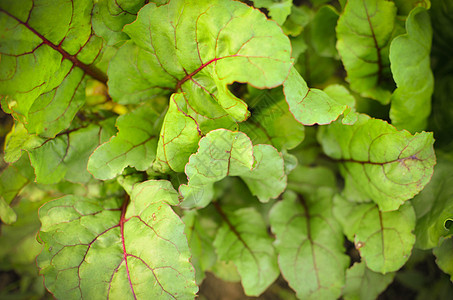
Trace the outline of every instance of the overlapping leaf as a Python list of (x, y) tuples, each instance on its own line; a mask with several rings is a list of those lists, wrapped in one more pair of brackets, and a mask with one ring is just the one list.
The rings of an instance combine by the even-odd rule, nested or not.
[(259, 8), (263, 8), (267, 9), (271, 18), (276, 21), (279, 25), (283, 25), (283, 24), (288, 16), (291, 12), (291, 10), (293, 3), (291, 0), (253, 0), (253, 3), (255, 7)]
[(108, 45), (113, 45), (121, 41), (129, 39), (127, 35), (121, 31), (125, 25), (134, 21), (140, 8), (144, 6), (146, 1), (144, 0), (124, 0), (120, 1), (116, 0), (102, 0), (97, 2), (94, 6), (92, 16), (93, 14), (92, 24), (94, 32), (105, 40)]
[(200, 214), (193, 210), (191, 211), (185, 211), (183, 220), (185, 225), (185, 233), (187, 237), (189, 247), (192, 255), (191, 262), (195, 269), (196, 283), (200, 285), (206, 275), (205, 274), (206, 271), (210, 270), (215, 263), (217, 259), (213, 245), (213, 241), (214, 239), (207, 234), (208, 230), (207, 226), (201, 222)]
[(388, 273), (384, 275), (370, 270), (366, 267), (365, 263), (361, 262), (362, 263), (355, 263), (346, 273), (346, 282), (342, 293), (344, 300), (373, 300), (377, 298), (380, 293), (384, 291), (393, 280), (395, 276), (395, 273)]
[(320, 130), (319, 139), (325, 153), (332, 158), (339, 161), (342, 173), (346, 181), (346, 186), (351, 185), (366, 199), (372, 199), (384, 211), (397, 209), (404, 202), (420, 192), (429, 181), (432, 175), (435, 162), (435, 156), (433, 148), (434, 139), (432, 133), (423, 132), (412, 135), (406, 131), (399, 131), (384, 121), (377, 119), (373, 119), (365, 115), (360, 115), (357, 122), (353, 125), (343, 125), (338, 121)]
[(271, 198), (275, 198), (281, 194), (286, 187), (286, 176), (284, 172), (283, 159), (279, 152), (270, 145), (257, 145), (253, 146), (250, 140), (244, 133), (231, 131), (223, 129), (218, 129), (209, 133), (200, 140), (198, 152), (192, 155), (185, 169), (188, 179), (188, 185), (180, 185), (180, 192), (184, 199), (182, 205), (186, 207), (204, 207), (209, 204), (213, 197), (213, 184), (221, 180), (227, 176), (239, 176), (245, 181), (253, 195), (256, 195), (262, 202), (266, 202)]
[(293, 67), (288, 78), (284, 84), (284, 93), (291, 112), (298, 121), (304, 125), (323, 124), (328, 124), (337, 119), (345, 110), (348, 107), (342, 103), (339, 103), (330, 97), (322, 90), (309, 88), (306, 82), (296, 70)]
[(431, 111), (431, 96), (433, 92), (434, 84), (434, 80), (430, 64), (430, 58), (432, 35), (432, 30), (429, 16), (427, 12), (424, 8), (415, 8), (409, 15), (406, 22), (406, 27), (407, 33), (399, 36), (394, 39), (390, 46), (390, 59), (392, 72), (397, 88), (392, 95), (391, 102), (390, 116), (393, 125), (400, 129), (406, 129), (412, 132), (420, 131), (425, 129), (427, 124), (427, 119)]
[(158, 134), (160, 127), (159, 116), (152, 107), (144, 105), (127, 114), (120, 116), (116, 122), (116, 126), (119, 130), (118, 134), (109, 141), (99, 146), (92, 154), (88, 162), (88, 171), (97, 178), (102, 180), (111, 179), (122, 172), (126, 166), (130, 166), (142, 171), (150, 167), (155, 157), (156, 153)]
[(350, 83), (352, 89), (358, 92), (363, 96), (373, 98), (385, 104), (390, 101), (392, 80), (390, 72), (389, 53), (389, 49), (390, 43), (395, 27), (396, 8), (393, 2), (384, 0), (373, 0), (369, 1), (361, 0), (349, 0), (346, 5), (343, 12), (340, 17), (336, 29), (338, 41), (337, 42), (337, 48), (347, 72), (347, 79)]
[(72, 1), (56, 1), (42, 0), (28, 1), (0, 1), (1, 39), (0, 52), (2, 56), (0, 64), (0, 95), (7, 96), (2, 99), (2, 108), (24, 124), (30, 133), (35, 133), (47, 137), (53, 137), (62, 130), (68, 127), (76, 113), (85, 101), (85, 79), (90, 76), (102, 82), (107, 82), (106, 77), (97, 69), (93, 65), (102, 48), (102, 41), (91, 32), (91, 14), (92, 2), (88, 0), (78, 1), (76, 6)]
[(396, 271), (402, 267), (409, 258), (415, 241), (415, 236), (412, 232), (415, 227), (415, 212), (409, 201), (403, 205), (396, 211), (384, 212), (380, 211), (376, 205), (371, 203), (365, 204), (357, 204), (336, 196), (334, 210), (335, 216), (343, 226), (343, 230), (349, 240), (353, 241), (367, 267), (373, 271), (385, 274), (389, 272)]
[(135, 299), (139, 298), (156, 299), (193, 299), (197, 290), (194, 279), (194, 271), (189, 262), (190, 254), (184, 232), (184, 225), (169, 205), (178, 204), (178, 195), (168, 181), (148, 181), (135, 186), (128, 206), (119, 199), (111, 198), (102, 201), (73, 196), (67, 196), (48, 203), (40, 209), (40, 217), (42, 224), (39, 239), (45, 246), (38, 258), (40, 273), (44, 275), (46, 287), (58, 298), (71, 299)]
[(416, 243), (416, 247), (423, 249), (429, 249), (438, 246), (442, 237), (446, 237), (451, 236), (452, 232), (446, 227), (447, 223), (453, 221), (453, 157), (443, 154), (439, 155), (439, 161), (436, 166), (433, 178), (423, 191), (412, 200), (417, 216), (417, 222), (415, 231), (417, 238)]
[(291, 288), (296, 291), (297, 297), (301, 299), (337, 299), (340, 295), (345, 279), (345, 271), (349, 263), (348, 257), (344, 254), (343, 239), (340, 226), (332, 214), (332, 192), (327, 189), (320, 189), (318, 193), (311, 194), (310, 198), (306, 199), (293, 193), (286, 193), (283, 200), (274, 205), (270, 213), (271, 228), (276, 237), (275, 246), (277, 250), (279, 266), (283, 276), (288, 282)]
[[(108, 73), (109, 77), (109, 91), (114, 100), (123, 103), (136, 103), (147, 100), (157, 95), (172, 92), (182, 93), (183, 100), (177, 99), (178, 110), (186, 116), (177, 118), (167, 118), (163, 125), (168, 128), (175, 126), (174, 121), (191, 124), (196, 120), (199, 130), (204, 134), (215, 128), (224, 128), (235, 129), (237, 122), (244, 121), (249, 115), (245, 102), (234, 96), (226, 87), (234, 82), (247, 82), (258, 88), (271, 88), (282, 84), (288, 74), (291, 64), (289, 40), (275, 23), (270, 21), (259, 11), (237, 1), (206, 1), (185, 0), (187, 1), (171, 1), (165, 5), (157, 6), (151, 2), (140, 10), (136, 21), (124, 27), (124, 31), (132, 38), (119, 51), (111, 62)], [(187, 159), (186, 153), (181, 153), (178, 162)], [(178, 147), (184, 140), (182, 137), (174, 147)], [(190, 139), (186, 144), (193, 145)], [(176, 152), (169, 155), (175, 158)], [(165, 162), (172, 168), (170, 161)], [(171, 143), (171, 138), (164, 138)]]
[(251, 91), (250, 99), (248, 101), (250, 108), (253, 112), (250, 118), (245, 122), (239, 123), (239, 129), (250, 137), (254, 144), (271, 144), (280, 151), (283, 149), (293, 149), (303, 141), (305, 134), (304, 126), (296, 121), (294, 117), (289, 110), (288, 106), (280, 89), (273, 89), (272, 91), (264, 90), (257, 90), (255, 89)]
[(434, 248), (433, 252), (436, 257), (436, 262), (439, 267), (446, 273), (450, 275), (450, 280), (453, 281), (453, 264), (451, 258), (451, 254), (453, 250), (453, 238), (449, 237), (451, 238), (444, 239), (440, 246)]
[(258, 296), (266, 290), (277, 278), (279, 273), (276, 253), (272, 244), (272, 240), (267, 233), (266, 226), (262, 217), (254, 208), (244, 208), (231, 212), (225, 212), (221, 209), (219, 204), (215, 204), (220, 211), (224, 220), (222, 227), (218, 230), (214, 242), (214, 246), (220, 259), (226, 261), (232, 261), (240, 274), (245, 293), (250, 296)]

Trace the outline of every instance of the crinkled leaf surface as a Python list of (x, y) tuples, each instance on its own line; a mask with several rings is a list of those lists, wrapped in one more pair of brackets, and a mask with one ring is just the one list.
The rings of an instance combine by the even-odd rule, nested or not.
[(367, 204), (357, 204), (346, 200), (339, 196), (336, 196), (334, 202), (334, 209), (335, 217), (339, 220), (343, 227), (343, 231), (350, 241), (354, 241), (356, 249), (360, 252), (362, 259), (366, 264), (368, 268), (376, 272), (385, 273), (396, 271), (402, 267), (409, 258), (415, 241), (415, 236), (412, 232), (415, 227), (415, 212), (410, 202), (405, 203), (397, 211), (384, 212), (380, 211), (376, 205), (371, 203)]
[(68, 196), (49, 202), (40, 209), (40, 217), (42, 225), (39, 237), (45, 248), (38, 257), (39, 272), (44, 275), (46, 287), (59, 299), (193, 299), (197, 291), (193, 268), (189, 262), (190, 253), (184, 233), (184, 225), (169, 205), (178, 205), (178, 194), (168, 181), (148, 181), (135, 186), (132, 192), (130, 203), (126, 208), (127, 202), (122, 203), (119, 199), (112, 198), (101, 200), (72, 196)]
[[(205, 134), (213, 129), (220, 128), (236, 129), (236, 122), (245, 120), (249, 115), (246, 103), (232, 94), (226, 87), (234, 82), (247, 82), (258, 88), (271, 88), (282, 84), (288, 74), (292, 62), (290, 56), (291, 49), (289, 41), (275, 22), (269, 21), (261, 12), (237, 1), (224, 0), (208, 1), (185, 0), (187, 1), (171, 1), (165, 5), (157, 6), (151, 3), (141, 9), (135, 22), (124, 27), (124, 31), (132, 38), (121, 47), (109, 66), (109, 91), (113, 99), (121, 103), (137, 103), (151, 98), (159, 94), (167, 94), (171, 92), (181, 93), (184, 99), (176, 101), (178, 111), (197, 122), (198, 129)], [(167, 118), (164, 123), (165, 128), (178, 127), (175, 120), (192, 125), (193, 121), (180, 118)], [(177, 161), (187, 160), (186, 153), (181, 153)], [(163, 137), (166, 141), (159, 144), (169, 144), (174, 139)], [(184, 138), (180, 137), (174, 147), (184, 142)], [(174, 171), (181, 171), (179, 163)], [(193, 145), (193, 140), (188, 140), (187, 145)]]
[(386, 82), (391, 80), (389, 57), (389, 48), (392, 35), (395, 26), (396, 8), (393, 2), (384, 0), (349, 0), (346, 5), (338, 21), (336, 29), (338, 41), (337, 42), (337, 48), (347, 72), (347, 79), (350, 83), (352, 89), (358, 92), (363, 96), (372, 98), (378, 100), (384, 104), (390, 102), (391, 90), (385, 86)]
[(92, 24), (94, 32), (105, 40), (110, 46), (122, 41), (129, 39), (129, 38), (122, 30), (125, 25), (133, 22), (136, 18), (136, 16), (140, 8), (143, 7), (146, 1), (144, 0), (99, 0), (94, 6)]
[(446, 273), (450, 275), (450, 280), (453, 281), (453, 262), (451, 258), (451, 254), (453, 253), (453, 238), (449, 238), (445, 239), (441, 244), (441, 245), (433, 249), (433, 252), (436, 257), (436, 262), (439, 267)]
[(433, 146), (434, 141), (433, 134), (424, 132), (413, 135), (406, 131), (398, 131), (383, 120), (373, 119), (365, 115), (360, 115), (355, 125), (346, 125), (336, 122), (320, 130), (319, 139), (325, 153), (332, 158), (340, 162), (341, 171), (346, 181), (346, 185), (351, 184), (364, 196), (378, 204), (380, 209), (384, 211), (397, 209), (403, 203), (421, 191), (431, 178), (435, 161)]
[(380, 274), (372, 271), (366, 267), (365, 263), (361, 262), (362, 263), (356, 263), (346, 271), (346, 282), (342, 293), (344, 300), (372, 300), (377, 299), (378, 295), (384, 291), (393, 280), (395, 276), (395, 273)]
[(298, 121), (304, 125), (323, 124), (328, 124), (335, 120), (345, 111), (346, 107), (343, 103), (339, 103), (330, 97), (322, 90), (309, 88), (305, 81), (295, 68), (292, 68), (287, 80), (284, 82), (284, 93), (291, 112)]
[(249, 138), (243, 132), (235, 132), (223, 129), (219, 129), (210, 132), (205, 137), (200, 140), (198, 151), (190, 157), (189, 162), (186, 166), (185, 171), (188, 178), (188, 184), (180, 185), (180, 192), (184, 199), (181, 205), (185, 207), (204, 207), (209, 204), (213, 197), (213, 184), (221, 180), (227, 176), (240, 176), (246, 183), (253, 195), (256, 195), (262, 202), (266, 202), (271, 198), (276, 198), (283, 192), (286, 187), (286, 176), (284, 170), (284, 162), (282, 156), (276, 149), (269, 145), (257, 145), (253, 146)]
[(433, 177), (430, 182), (423, 191), (412, 200), (417, 217), (417, 222), (415, 231), (417, 238), (416, 243), (416, 247), (423, 249), (429, 249), (438, 246), (442, 237), (451, 236), (452, 232), (447, 227), (447, 223), (453, 221), (453, 157), (450, 155), (440, 154), (438, 163), (436, 165)]
[(274, 20), (280, 25), (284, 25), (283, 24), (288, 16), (291, 12), (292, 4), (293, 6), (292, 0), (253, 0), (254, 6), (258, 8), (266, 8), (269, 12), (269, 16)]
[(412, 132), (420, 131), (425, 129), (427, 124), (427, 119), (431, 111), (431, 96), (433, 92), (434, 84), (434, 80), (430, 65), (431, 62), (430, 58), (432, 35), (432, 31), (430, 18), (427, 12), (424, 8), (419, 7), (411, 11), (406, 22), (406, 33), (395, 38), (390, 45), (390, 59), (392, 72), (397, 88), (392, 95), (391, 102), (390, 116), (393, 125), (400, 129), (406, 129)]
[(276, 235), (275, 246), (277, 250), (279, 266), (283, 276), (288, 282), (291, 288), (296, 291), (297, 297), (301, 299), (337, 299), (340, 295), (345, 279), (345, 271), (349, 263), (349, 258), (344, 254), (343, 239), (339, 223), (333, 218), (332, 209), (332, 192), (327, 189), (321, 189), (306, 199), (302, 196), (289, 192), (285, 193), (283, 200), (274, 205), (270, 213), (270, 220), (272, 232)]
[(71, 1), (33, 0), (21, 0), (19, 1), (0, 1), (1, 41), (0, 51), (2, 58), (0, 64), (0, 95), (6, 95), (2, 102), (2, 106), (5, 111), (13, 114), (15, 118), (24, 123), (30, 133), (36, 133), (46, 137), (53, 137), (62, 130), (67, 128), (78, 110), (85, 103), (85, 81), (90, 76), (104, 83), (107, 81), (104, 75), (92, 65), (99, 55), (102, 48), (102, 40), (93, 34), (91, 28), (91, 12), (92, 4), (91, 0), (78, 1), (76, 5)]
[(90, 156), (94, 149), (109, 138), (112, 131), (112, 120), (108, 119), (99, 126), (94, 124), (87, 127), (78, 129), (74, 131), (70, 130), (58, 134), (55, 138), (46, 140), (41, 146), (29, 150), (30, 161), (35, 171), (36, 179), (38, 183), (48, 184), (57, 183), (64, 179), (73, 182), (87, 183), (92, 177), (87, 170), (87, 164)]
[(102, 180), (111, 179), (122, 172), (126, 166), (134, 167), (138, 170), (143, 171), (150, 167), (155, 157), (156, 153), (158, 134), (160, 126), (159, 117), (153, 108), (144, 104), (128, 114), (120, 116), (115, 123), (118, 130), (118, 134), (107, 142), (99, 146), (90, 157), (88, 164), (88, 171), (97, 178)]
[(279, 272), (277, 262), (277, 256), (270, 237), (267, 232), (266, 225), (261, 215), (253, 208), (244, 208), (231, 212), (225, 212), (221, 209), (219, 203), (214, 203), (221, 213), (224, 220), (223, 224), (218, 231), (214, 242), (214, 246), (218, 255), (219, 259), (226, 261), (232, 261), (236, 267), (241, 277), (241, 282), (245, 292), (249, 296), (258, 296), (262, 293), (277, 279)]
[(183, 172), (191, 154), (196, 152), (201, 134), (196, 121), (183, 112), (179, 107), (183, 106), (184, 98), (182, 94), (173, 94), (170, 99), (169, 107), (164, 119), (159, 138), (157, 148), (156, 161), (153, 165), (153, 169), (165, 173), (171, 170), (178, 172)]
[(280, 152), (283, 149), (293, 149), (303, 141), (305, 134), (304, 126), (296, 121), (294, 117), (289, 110), (280, 88), (270, 90), (253, 90), (248, 101), (250, 108), (253, 112), (248, 120), (239, 124), (239, 130), (247, 134), (255, 145), (263, 143), (274, 145)]

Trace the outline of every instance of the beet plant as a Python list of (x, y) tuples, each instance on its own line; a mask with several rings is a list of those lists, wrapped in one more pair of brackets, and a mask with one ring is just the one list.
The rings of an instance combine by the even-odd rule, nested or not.
[[(6, 287), (3, 295), (45, 297), (44, 287), (57, 299), (194, 299), (208, 271), (224, 281), (240, 282), (246, 296), (259, 296), (272, 290), (280, 299), (374, 299), (394, 281), (404, 285), (414, 265), (435, 256), (438, 268), (453, 275), (451, 228), (453, 218), (451, 135), (452, 114), (448, 100), (452, 79), (452, 7), (449, 1), (382, 0), (302, 1), (168, 0), (0, 0), (0, 90), (2, 111), (12, 116), (12, 126), (3, 121), (4, 151), (0, 187), (1, 244), (0, 259), (3, 272), (20, 278)], [(451, 283), (443, 273), (431, 293), (439, 295), (453, 291)]]

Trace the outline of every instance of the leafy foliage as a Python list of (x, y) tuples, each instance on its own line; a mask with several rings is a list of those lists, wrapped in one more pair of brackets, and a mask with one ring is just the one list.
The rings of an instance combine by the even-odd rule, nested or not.
[[(24, 0), (16, 1), (0, 0), (0, 99), (2, 110), (15, 120), (0, 125), (4, 154), (0, 169), (1, 269), (19, 275), (21, 288), (8, 287), (0, 296), (45, 297), (44, 287), (57, 299), (192, 299), (204, 292), (203, 284), (207, 271), (226, 281), (239, 281), (248, 297), (274, 292), (277, 298), (322, 299), (374, 299), (394, 281), (424, 295), (422, 289), (407, 279), (415, 264), (428, 261), (426, 254), (434, 253), (438, 268), (453, 278), (452, 256), (451, 123), (450, 96), (453, 67), (451, 56), (451, 6), (446, 0), (426, 1), (375, 0), (301, 1), (174, 0), (170, 1), (119, 0)], [(438, 295), (453, 288), (447, 277), (440, 277)]]

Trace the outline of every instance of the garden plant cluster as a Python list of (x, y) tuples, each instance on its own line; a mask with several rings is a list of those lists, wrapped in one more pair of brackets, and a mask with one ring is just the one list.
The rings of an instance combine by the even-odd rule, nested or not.
[(208, 273), (225, 282), (239, 282), (246, 296), (271, 295), (277, 299), (375, 299), (381, 294), (400, 299), (399, 289), (414, 299), (451, 299), (453, 292), (453, 145), (451, 135), (453, 128), (453, 2), (449, 0), (252, 0), (0, 0), (0, 81), (2, 156), (0, 167), (0, 299), (189, 299), (209, 297), (200, 290)]

